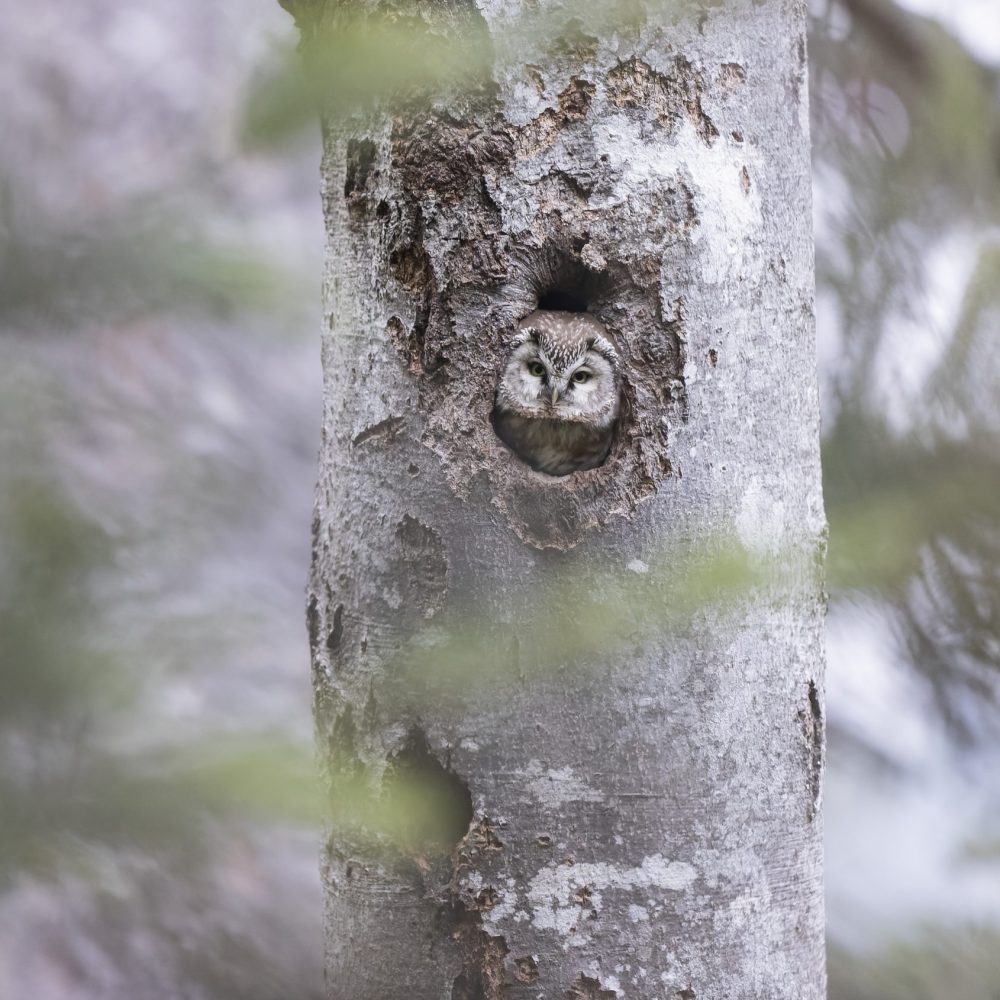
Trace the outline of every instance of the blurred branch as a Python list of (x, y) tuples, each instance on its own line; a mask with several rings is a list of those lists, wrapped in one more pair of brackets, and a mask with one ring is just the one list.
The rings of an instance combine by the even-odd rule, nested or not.
[(915, 29), (913, 14), (903, 11), (890, 0), (837, 0), (853, 17), (860, 32), (887, 56), (895, 61), (902, 71), (912, 77), (914, 82), (926, 86), (933, 81), (933, 65), (926, 43)]
[(0, 326), (10, 330), (63, 330), (93, 321), (122, 322), (137, 315), (164, 312), (185, 314), (238, 315), (276, 309), (294, 302), (302, 283), (289, 272), (252, 250), (209, 240), (189, 218), (185, 236), (179, 219), (168, 223), (166, 208), (127, 206), (110, 215), (78, 221), (72, 226), (47, 218), (20, 192), (16, 213), (11, 206), (16, 193), (0, 183)]
[(828, 514), (831, 526), (829, 577), (833, 590), (861, 589), (889, 596), (897, 594), (920, 568), (925, 546), (938, 539), (961, 536), (975, 524), (990, 525), (1000, 523), (1000, 494), (997, 490), (1000, 462), (988, 459), (996, 448), (996, 438), (975, 438), (969, 441), (942, 441), (933, 446), (911, 439), (895, 439), (876, 423), (843, 419), (838, 425), (836, 435), (827, 440), (824, 451)]
[[(0, 497), (0, 658), (4, 675), (4, 695), (0, 702), (0, 797), (3, 811), (0, 826), (0, 878), (26, 871), (53, 876), (87, 844), (115, 845), (166, 856), (200, 851), (206, 822), (250, 821), (313, 825), (320, 819), (312, 753), (282, 738), (263, 735), (235, 740), (208, 735), (179, 749), (136, 745), (135, 734), (127, 751), (117, 744), (135, 727), (145, 678), (134, 666), (127, 667), (100, 640), (102, 610), (95, 599), (97, 578), (106, 570), (112, 554), (104, 534), (73, 507), (56, 484), (29, 477), (26, 473), (5, 479)], [(12, 447), (6, 451), (4, 469), (16, 468), (24, 453)], [(22, 447), (41, 448), (28, 427)]]
[(981, 410), (995, 405), (995, 381), (983, 386), (976, 384), (983, 373), (982, 360), (992, 363), (997, 323), (1000, 318), (1000, 243), (990, 242), (981, 248), (964, 293), (962, 304), (946, 349), (928, 381), (928, 393), (931, 398), (946, 401), (952, 411), (965, 415), (979, 402)]
[(996, 996), (1000, 979), (1000, 935), (992, 928), (939, 926), (927, 928), (914, 940), (895, 944), (874, 953), (854, 954), (835, 944), (831, 946), (829, 957), (829, 1000), (950, 1000), (981, 1000)]
[(1000, 618), (1000, 496), (1000, 464), (997, 434), (973, 433), (961, 440), (938, 439), (933, 445), (912, 436), (894, 437), (874, 421), (841, 416), (824, 450), (828, 514), (831, 526), (829, 581), (835, 597), (845, 597), (855, 590), (877, 594), (893, 608), (910, 664), (931, 686), (943, 715), (956, 735), (970, 737), (975, 728), (968, 695), (982, 707), (994, 706), (1000, 693), (1000, 646), (995, 637), (995, 624)]
[(657, 9), (657, 18), (677, 18), (723, 4), (726, 0), (653, 0), (577, 0), (567, 9), (527, 4), (487, 25), (481, 14), (457, 6), (399, 2), (393, 6), (323, 0), (278, 0), (294, 17), (302, 35), (301, 59), (287, 51), (263, 77), (248, 99), (244, 132), (247, 143), (256, 146), (282, 142), (316, 121), (318, 114), (331, 121), (385, 102), (402, 109), (424, 101), (433, 93), (450, 87), (466, 97), (480, 95), (492, 99), (497, 74), (508, 61), (521, 74), (530, 59), (589, 51), (601, 42), (644, 22), (651, 5)]

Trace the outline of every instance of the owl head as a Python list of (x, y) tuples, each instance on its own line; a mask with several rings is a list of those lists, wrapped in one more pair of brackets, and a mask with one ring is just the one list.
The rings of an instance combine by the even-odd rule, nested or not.
[(589, 314), (537, 310), (522, 320), (497, 389), (497, 408), (523, 417), (591, 424), (597, 427), (610, 427), (617, 417), (621, 390), (620, 359), (603, 325)]

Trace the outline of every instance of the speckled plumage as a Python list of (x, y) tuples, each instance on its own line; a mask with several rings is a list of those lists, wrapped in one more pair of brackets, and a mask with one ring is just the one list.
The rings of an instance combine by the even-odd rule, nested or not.
[(522, 320), (497, 388), (493, 422), (499, 438), (525, 462), (537, 470), (557, 477), (599, 466), (607, 457), (612, 442), (621, 398), (620, 360), (604, 326), (589, 314), (538, 310)]

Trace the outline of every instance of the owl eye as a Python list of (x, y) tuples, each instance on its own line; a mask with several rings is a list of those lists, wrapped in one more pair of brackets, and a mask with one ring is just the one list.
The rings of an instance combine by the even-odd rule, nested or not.
[(527, 367), (530, 374), (535, 377), (543, 377), (546, 373), (545, 366), (536, 361), (528, 363)]
[(592, 373), (586, 370), (578, 370), (572, 374), (572, 382), (579, 384), (587, 383), (592, 377)]

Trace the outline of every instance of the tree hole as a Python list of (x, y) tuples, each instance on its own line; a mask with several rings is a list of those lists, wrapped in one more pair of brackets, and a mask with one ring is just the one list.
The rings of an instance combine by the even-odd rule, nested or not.
[(472, 797), (467, 785), (455, 772), (444, 766), (433, 753), (424, 732), (418, 727), (412, 727), (402, 749), (391, 758), (383, 784), (383, 798), (390, 813), (391, 824), (398, 829), (400, 842), (407, 847), (450, 851), (467, 833), (473, 817)]

